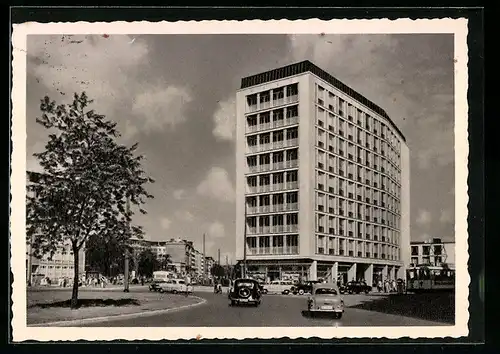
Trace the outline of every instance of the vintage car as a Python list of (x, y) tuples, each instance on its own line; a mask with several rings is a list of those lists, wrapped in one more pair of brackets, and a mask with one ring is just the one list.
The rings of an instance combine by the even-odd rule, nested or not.
[(371, 286), (367, 285), (367, 283), (363, 281), (350, 281), (339, 289), (341, 294), (347, 293), (350, 294), (358, 294), (363, 293), (367, 294), (372, 290)]
[(153, 280), (149, 285), (149, 291), (160, 291), (161, 285), (163, 283), (165, 283), (165, 280)]
[(293, 286), (291, 290), (294, 295), (299, 294), (297, 295), (302, 295), (306, 293), (311, 293), (313, 285), (318, 283), (321, 282), (317, 280), (315, 281), (309, 281), (297, 284)]
[(264, 288), (266, 292), (264, 293), (275, 294), (282, 294), (287, 295), (291, 293), (294, 285), (293, 281), (286, 280), (275, 280), (270, 283), (265, 285)]
[(233, 285), (229, 290), (228, 296), (229, 302), (229, 306), (234, 306), (242, 304), (246, 304), (250, 305), (259, 306), (261, 302), (261, 288), (257, 280), (251, 279), (241, 278), (243, 279), (236, 279), (233, 284)]
[(185, 284), (185, 281), (181, 279), (169, 279), (164, 282), (160, 283), (160, 288), (159, 290), (161, 293), (168, 292), (175, 294), (181, 293), (186, 294), (191, 294), (193, 291), (193, 287), (189, 284)]
[(307, 306), (309, 313), (313, 314), (316, 313), (332, 313), (338, 320), (342, 317), (344, 310), (344, 302), (340, 295), (339, 289), (336, 284), (321, 283), (319, 284), (314, 284), (312, 288), (312, 292), (307, 301)]

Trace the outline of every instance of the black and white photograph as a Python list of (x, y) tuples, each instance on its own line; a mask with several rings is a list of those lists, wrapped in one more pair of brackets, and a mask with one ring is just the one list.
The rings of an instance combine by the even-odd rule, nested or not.
[(11, 247), (13, 334), (15, 340), (215, 339), (232, 338), (458, 337), (467, 335), (469, 282), (467, 242), (467, 19), (404, 20), (359, 20), (200, 22), (32, 23), (13, 26), (13, 79)]

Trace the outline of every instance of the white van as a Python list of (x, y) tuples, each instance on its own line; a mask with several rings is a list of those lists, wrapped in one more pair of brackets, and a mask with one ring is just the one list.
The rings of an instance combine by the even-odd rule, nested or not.
[(264, 293), (275, 294), (282, 294), (287, 295), (291, 293), (292, 292), (292, 288), (294, 285), (293, 281), (287, 280), (276, 280), (274, 281), (273, 281), (269, 284), (265, 284), (264, 287)]

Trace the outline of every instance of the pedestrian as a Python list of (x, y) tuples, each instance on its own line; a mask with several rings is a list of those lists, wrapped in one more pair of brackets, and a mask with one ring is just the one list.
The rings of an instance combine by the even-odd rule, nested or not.
[(377, 284), (377, 288), (379, 293), (382, 292), (382, 283), (380, 279)]

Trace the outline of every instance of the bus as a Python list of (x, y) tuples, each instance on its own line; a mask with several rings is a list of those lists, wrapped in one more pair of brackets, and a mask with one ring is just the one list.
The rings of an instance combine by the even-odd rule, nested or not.
[(175, 274), (173, 272), (167, 271), (154, 271), (153, 274), (153, 280), (158, 281), (165, 281), (172, 278), (175, 278)]
[(412, 292), (421, 292), (444, 291), (454, 291), (455, 287), (455, 268), (447, 265), (442, 266), (422, 265), (417, 265), (407, 269), (407, 273), (406, 290)]

